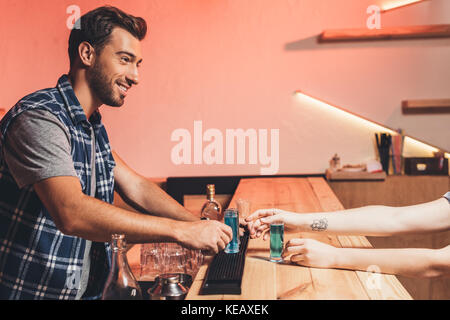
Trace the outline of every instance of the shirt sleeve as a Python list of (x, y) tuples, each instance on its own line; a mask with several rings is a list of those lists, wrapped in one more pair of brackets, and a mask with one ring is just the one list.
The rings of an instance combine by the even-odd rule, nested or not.
[(40, 181), (51, 177), (62, 176), (77, 176), (73, 163), (71, 154), (70, 137), (66, 129), (56, 116), (46, 110), (28, 110), (19, 115), (11, 124), (5, 136), (4, 154), (5, 160), (13, 177), (20, 188)]

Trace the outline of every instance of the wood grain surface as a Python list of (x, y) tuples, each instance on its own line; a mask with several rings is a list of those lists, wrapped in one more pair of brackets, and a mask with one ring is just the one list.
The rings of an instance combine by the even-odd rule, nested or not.
[[(377, 299), (411, 299), (410, 295), (403, 287), (395, 276), (376, 273), (334, 269), (323, 269), (303, 267), (297, 265), (277, 264), (268, 261), (269, 253), (269, 243), (260, 239), (250, 239), (248, 247), (242, 283), (242, 295), (199, 295), (199, 290), (202, 284), (207, 268), (208, 259), (196, 277), (186, 299), (210, 299), (214, 300), (223, 299), (231, 300), (236, 299), (248, 300), (303, 299), (354, 299), (358, 300)], [(342, 210), (344, 208), (323, 178), (257, 178), (255, 179), (242, 179), (230, 203), (230, 207), (236, 207), (236, 200), (240, 198), (251, 200), (251, 211), (263, 208), (269, 208), (274, 207), (303, 213), (310, 212)], [(370, 244), (365, 237), (341, 236), (331, 236), (323, 234), (303, 233), (285, 233), (285, 242), (294, 237), (312, 238), (339, 247), (358, 247), (371, 248)]]
[(427, 114), (446, 113), (450, 113), (450, 99), (429, 99), (427, 100), (406, 100), (402, 101), (402, 112), (405, 114)]
[(438, 25), (408, 26), (394, 27), (388, 27), (380, 29), (370, 29), (366, 28), (354, 29), (344, 29), (326, 30), (321, 33), (318, 39), (318, 43), (335, 42), (362, 41), (385, 40), (425, 39), (430, 38), (450, 38), (450, 25), (446, 24), (440, 24)]

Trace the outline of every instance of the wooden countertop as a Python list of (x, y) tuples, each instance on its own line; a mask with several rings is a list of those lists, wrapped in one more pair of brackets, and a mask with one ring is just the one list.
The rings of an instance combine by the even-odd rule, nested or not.
[[(375, 299), (413, 299), (394, 275), (375, 274), (368, 272), (333, 269), (323, 269), (273, 263), (266, 260), (269, 255), (269, 242), (261, 239), (250, 239), (248, 247), (242, 282), (242, 295), (199, 295), (198, 293), (206, 273), (208, 260), (200, 269), (190, 289), (187, 300), (236, 300), (317, 299), (356, 299), (360, 300)], [(323, 178), (258, 178), (241, 180), (229, 207), (236, 207), (235, 201), (240, 198), (251, 200), (251, 211), (263, 208), (269, 208), (273, 207), (298, 212), (311, 212), (340, 210), (344, 208)], [(311, 238), (340, 247), (351, 247), (368, 248), (372, 247), (366, 238), (359, 236), (336, 236), (314, 233), (289, 233), (285, 232), (285, 242), (294, 237)], [(139, 255), (137, 246), (129, 251), (129, 261), (133, 268)]]

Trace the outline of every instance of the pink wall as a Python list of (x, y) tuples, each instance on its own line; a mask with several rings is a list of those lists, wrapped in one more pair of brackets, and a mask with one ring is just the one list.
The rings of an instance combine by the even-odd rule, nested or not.
[[(209, 0), (144, 0), (126, 1), (118, 0), (107, 2), (147, 20), (151, 32), (143, 43), (144, 62), (141, 69), (141, 83), (130, 92), (124, 105), (120, 110), (101, 107), (113, 146), (134, 169), (149, 177), (217, 175), (249, 175), (261, 173), (261, 162), (240, 164), (174, 164), (170, 154), (177, 142), (171, 141), (173, 131), (184, 128), (194, 135), (194, 120), (202, 120), (203, 130), (214, 128), (225, 137), (226, 129), (268, 129), (279, 129), (279, 174), (310, 173), (323, 173), (332, 155), (338, 151), (344, 163), (357, 163), (375, 157), (373, 145), (373, 130), (334, 116), (326, 110), (295, 98), (293, 92), (299, 89), (393, 128), (402, 127), (407, 133), (450, 151), (449, 115), (405, 116), (401, 114), (400, 103), (401, 99), (450, 98), (450, 39), (317, 45), (315, 38), (323, 29), (365, 27), (368, 16), (366, 10), (369, 5), (382, 3), (389, 0)], [(71, 0), (1, 0), (0, 5), (0, 50), (3, 54), (0, 64), (0, 107), (9, 108), (21, 97), (40, 88), (54, 86), (59, 75), (68, 71), (67, 44), (69, 31), (66, 25), (68, 5), (79, 5), (82, 14), (104, 3), (103, 1)], [(450, 0), (433, 0), (382, 15), (382, 26), (450, 23)]]

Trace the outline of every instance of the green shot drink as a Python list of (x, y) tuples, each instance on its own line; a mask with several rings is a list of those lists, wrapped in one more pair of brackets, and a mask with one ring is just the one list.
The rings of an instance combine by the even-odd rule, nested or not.
[(270, 225), (270, 260), (274, 262), (280, 262), (284, 259), (282, 259), (282, 255), (284, 240), (284, 223), (274, 223)]
[(230, 226), (232, 230), (233, 236), (232, 240), (228, 243), (225, 249), (225, 253), (238, 253), (239, 251), (239, 228), (238, 211), (235, 209), (226, 209), (224, 215), (224, 221), (226, 225)]

